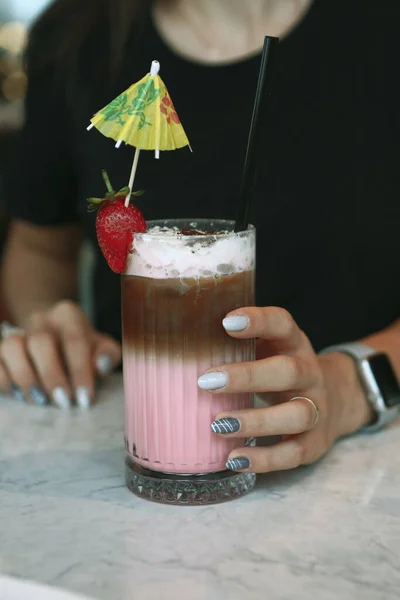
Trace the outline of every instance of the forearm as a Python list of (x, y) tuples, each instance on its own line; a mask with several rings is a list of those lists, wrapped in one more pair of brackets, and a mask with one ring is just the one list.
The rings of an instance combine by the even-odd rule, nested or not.
[[(353, 432), (372, 422), (374, 418), (374, 414), (366, 399), (365, 392), (360, 381), (354, 361), (351, 357), (341, 353), (334, 352), (321, 356), (319, 359), (323, 368), (330, 397), (332, 398), (332, 405), (337, 412), (342, 436)], [(400, 319), (389, 327), (359, 341), (372, 347), (377, 351), (386, 353), (390, 359), (398, 379), (400, 383)]]
[(351, 357), (339, 352), (334, 352), (318, 357), (323, 371), (331, 409), (334, 418), (332, 420), (336, 428), (340, 433), (339, 437), (347, 435), (356, 431), (367, 425), (372, 421), (374, 416), (371, 408), (366, 399), (365, 393), (358, 375), (354, 361)]
[(27, 317), (34, 312), (47, 309), (62, 299), (75, 297), (77, 292), (76, 271), (75, 266), (70, 264), (62, 264), (50, 257), (25, 256), (21, 255), (17, 258), (7, 261), (4, 270), (4, 293), (6, 302), (13, 320), (16, 324), (23, 325)]
[(3, 266), (3, 291), (8, 308), (14, 322), (22, 326), (28, 317), (34, 312), (48, 309), (62, 299), (73, 298), (77, 297), (77, 262), (79, 247), (76, 252), (66, 254), (48, 251), (44, 248), (30, 246), (28, 243), (15, 242), (12, 235), (7, 246)]

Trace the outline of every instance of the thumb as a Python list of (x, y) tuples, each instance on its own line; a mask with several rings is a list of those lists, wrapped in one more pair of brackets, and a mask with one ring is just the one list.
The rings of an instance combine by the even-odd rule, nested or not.
[(96, 333), (94, 338), (93, 351), (94, 370), (101, 376), (106, 376), (113, 372), (120, 364), (122, 355), (121, 346), (117, 341), (107, 334)]

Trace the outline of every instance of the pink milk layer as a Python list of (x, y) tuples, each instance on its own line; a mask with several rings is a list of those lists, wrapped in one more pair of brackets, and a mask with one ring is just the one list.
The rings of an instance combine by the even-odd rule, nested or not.
[[(197, 385), (197, 378), (210, 367), (210, 362), (173, 360), (168, 358), (140, 359), (126, 352), (124, 356), (124, 378), (126, 413), (126, 437), (130, 452), (134, 457), (134, 461), (146, 468), (162, 472), (186, 474), (214, 472), (224, 470), (227, 458), (232, 449), (244, 444), (244, 440), (229, 440), (213, 433), (210, 426), (212, 421), (220, 412), (250, 408), (253, 402), (251, 395), (232, 395), (224, 394), (216, 396), (200, 390)], [(224, 357), (215, 356), (216, 363), (224, 363)]]

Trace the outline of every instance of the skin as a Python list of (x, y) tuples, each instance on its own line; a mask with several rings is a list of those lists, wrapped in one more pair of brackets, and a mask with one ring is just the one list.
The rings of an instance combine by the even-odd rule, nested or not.
[(154, 19), (161, 34), (170, 46), (179, 54), (193, 61), (213, 64), (220, 63), (227, 63), (243, 59), (260, 51), (266, 31), (269, 35), (284, 38), (299, 24), (312, 4), (312, 0), (253, 0), (246, 2), (242, 0), (168, 0), (161, 0), (155, 4)]
[(71, 406), (75, 402), (77, 389), (86, 389), (91, 404), (95, 398), (95, 381), (97, 375), (103, 375), (104, 360), (99, 362), (100, 357), (109, 356), (109, 372), (121, 361), (121, 350), (119, 344), (108, 336), (95, 331), (92, 325), (74, 300), (77, 293), (77, 264), (82, 238), (81, 229), (76, 226), (49, 228), (40, 227), (17, 221), (12, 225), (4, 258), (3, 273), (3, 287), (6, 299), (11, 309), (14, 322), (26, 330), (25, 336), (13, 335), (0, 343), (0, 389), (7, 391), (13, 383), (21, 390), (27, 402), (34, 403), (31, 391), (32, 387), (40, 388), (46, 395), (49, 401), (54, 403), (54, 389), (63, 389), (69, 398)]
[[(255, 392), (263, 394), (270, 407), (222, 413), (216, 418), (231, 417), (240, 420), (240, 430), (232, 434), (215, 434), (231, 437), (260, 437), (281, 435), (284, 439), (279, 443), (269, 447), (236, 448), (228, 458), (247, 457), (250, 461), (250, 468), (245, 470), (258, 473), (292, 468), (314, 462), (327, 452), (338, 438), (355, 432), (372, 421), (373, 414), (366, 400), (352, 359), (340, 353), (334, 353), (317, 356), (304, 332), (299, 328), (289, 313), (283, 309), (274, 307), (255, 308), (251, 307), (235, 311), (226, 316), (242, 315), (248, 318), (248, 326), (242, 331), (226, 333), (237, 339), (258, 338), (262, 340), (257, 352), (261, 356), (256, 362), (225, 365), (211, 369), (207, 372), (224, 372), (228, 378), (227, 386), (209, 392), (214, 395), (221, 393)], [(400, 322), (385, 332), (363, 340), (378, 350), (387, 350), (399, 340)], [(318, 405), (319, 413), (317, 423), (315, 410), (311, 403), (305, 400), (288, 401), (297, 396), (306, 396)], [(397, 348), (391, 356), (399, 374), (400, 353)]]

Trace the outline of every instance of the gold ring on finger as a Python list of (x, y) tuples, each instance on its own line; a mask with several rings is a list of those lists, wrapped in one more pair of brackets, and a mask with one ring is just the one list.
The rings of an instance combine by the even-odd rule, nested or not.
[(314, 410), (314, 414), (315, 416), (314, 421), (310, 429), (314, 428), (318, 422), (319, 418), (319, 409), (316, 403), (311, 399), (305, 396), (296, 396), (292, 398), (288, 401), (290, 402), (298, 400), (302, 400), (307, 402), (312, 405), (312, 406)]

